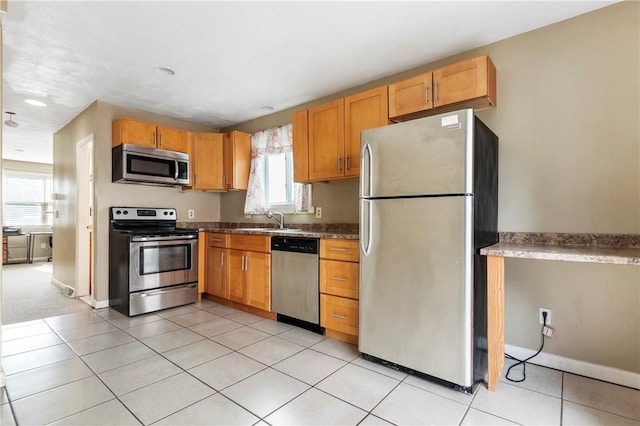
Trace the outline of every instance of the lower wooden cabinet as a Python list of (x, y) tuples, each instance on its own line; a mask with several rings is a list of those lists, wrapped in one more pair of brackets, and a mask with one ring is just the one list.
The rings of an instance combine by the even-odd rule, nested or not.
[(333, 330), (355, 336), (358, 336), (358, 300), (324, 294), (321, 294), (320, 302), (321, 304), (321, 325), (327, 329)]
[(270, 311), (271, 294), (270, 289), (271, 285), (270, 280), (270, 254), (255, 252), (230, 249), (229, 252), (229, 293), (228, 298), (233, 301), (241, 303), (261, 309), (266, 311)]
[(224, 298), (228, 298), (227, 279), (227, 265), (229, 254), (229, 250), (224, 248), (214, 247), (209, 247), (207, 251), (207, 268), (205, 284), (205, 292), (212, 295)]
[(325, 328), (327, 336), (353, 343), (357, 343), (358, 328), (359, 268), (359, 252), (358, 241), (351, 240), (321, 239), (320, 244), (320, 314), (321, 326)]
[(271, 303), (271, 274), (270, 237), (255, 235), (229, 234), (229, 240), (227, 280), (228, 284), (228, 299), (240, 303), (266, 311), (270, 311)]

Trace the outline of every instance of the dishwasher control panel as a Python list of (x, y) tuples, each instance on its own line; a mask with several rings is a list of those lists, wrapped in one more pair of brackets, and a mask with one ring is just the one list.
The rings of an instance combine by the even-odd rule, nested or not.
[(302, 253), (315, 254), (319, 254), (319, 239), (315, 238), (285, 237), (275, 236), (271, 238), (271, 251), (284, 251)]

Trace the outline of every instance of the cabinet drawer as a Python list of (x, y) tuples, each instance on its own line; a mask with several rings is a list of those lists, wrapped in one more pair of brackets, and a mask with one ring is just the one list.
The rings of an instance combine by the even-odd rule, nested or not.
[(359, 261), (359, 245), (357, 240), (324, 239), (320, 240), (320, 257), (326, 259), (340, 260), (344, 261), (357, 262)]
[(216, 247), (227, 248), (228, 244), (229, 235), (227, 234), (207, 232), (207, 245), (211, 247)]
[(333, 330), (353, 335), (358, 335), (358, 301), (351, 299), (329, 295), (321, 294), (321, 326)]
[(359, 263), (328, 260), (321, 259), (320, 264), (320, 292), (338, 296), (346, 297), (354, 299), (358, 299), (359, 289)]
[(233, 249), (244, 250), (259, 252), (270, 253), (270, 237), (266, 236), (257, 235), (235, 234), (229, 234), (229, 247)]

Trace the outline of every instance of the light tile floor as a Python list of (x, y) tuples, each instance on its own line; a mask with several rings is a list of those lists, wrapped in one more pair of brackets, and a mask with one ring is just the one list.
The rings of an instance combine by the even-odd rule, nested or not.
[(502, 379), (494, 393), (480, 386), (473, 395), (463, 394), (434, 383), (363, 360), (356, 347), (297, 328), (242, 312), (204, 299), (199, 303), (130, 319), (108, 308), (3, 326), (3, 367), (6, 375), (6, 388), (1, 391), (0, 420), (1, 425), (88, 424), (244, 425), (261, 424), (383, 425), (390, 424), (491, 425), (527, 424), (562, 425), (640, 425), (640, 391), (529, 364), (526, 382), (514, 384)]

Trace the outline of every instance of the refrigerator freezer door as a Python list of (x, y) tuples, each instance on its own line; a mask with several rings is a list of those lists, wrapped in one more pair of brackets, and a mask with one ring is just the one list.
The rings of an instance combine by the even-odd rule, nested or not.
[(361, 183), (360, 196), (366, 198), (472, 193), (472, 160), (473, 110), (467, 109), (364, 131), (361, 137)]
[(360, 232), (361, 239), (359, 327), (359, 351), (463, 386), (471, 386), (473, 378), (472, 339), (473, 309), (471, 220), (473, 196), (454, 196), (372, 200), (361, 199), (362, 220)]

